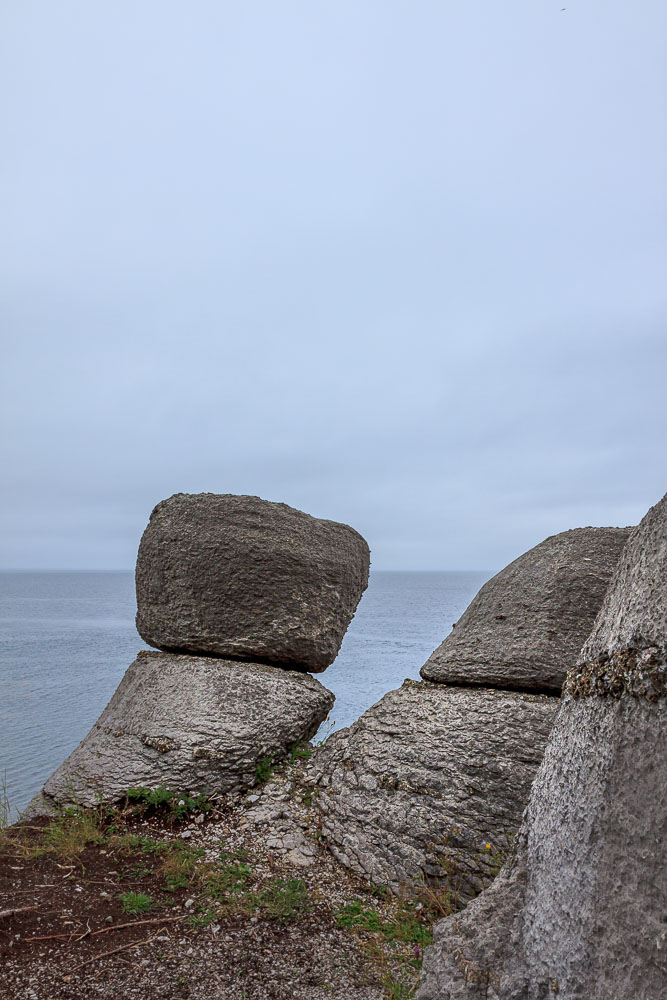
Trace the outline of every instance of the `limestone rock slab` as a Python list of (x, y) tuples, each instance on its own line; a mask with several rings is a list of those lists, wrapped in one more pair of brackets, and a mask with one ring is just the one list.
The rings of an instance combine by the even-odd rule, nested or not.
[(450, 634), (428, 659), (421, 671), (422, 678), (436, 682), (470, 684), (489, 684), (510, 688), (560, 691), (568, 668), (575, 664), (583, 643), (590, 631), (631, 528), (586, 527), (566, 531), (548, 538), (512, 562), (483, 586)]
[(144, 641), (162, 650), (247, 659), (316, 672), (324, 670), (334, 659), (368, 580), (369, 550), (364, 538), (348, 525), (316, 518), (283, 504), (268, 502), (256, 497), (207, 494), (177, 494), (155, 506), (141, 541), (136, 565), (137, 628)]
[(32, 812), (44, 812), (44, 801), (89, 805), (120, 800), (130, 786), (154, 788), (162, 784), (177, 791), (230, 792), (243, 790), (253, 785), (257, 766), (265, 757), (281, 759), (293, 744), (310, 738), (331, 709), (335, 697), (310, 675), (261, 664), (143, 651), (130, 666), (104, 712), (81, 743), (47, 781), (41, 794), (35, 798)]
[(330, 850), (340, 862), (394, 891), (422, 877), (449, 882), (464, 897), (475, 893), (492, 879), (512, 836), (516, 831), (558, 707), (558, 699), (549, 695), (517, 693), (479, 687), (471, 689), (407, 680), (400, 689), (390, 692), (350, 727), (333, 734), (313, 758), (313, 774), (319, 790), (317, 801), (322, 817), (322, 831)]
[(433, 946), (426, 951), (418, 1000), (627, 1000), (661, 1000), (667, 992), (667, 964), (665, 832), (667, 828), (667, 757), (665, 753), (667, 642), (664, 613), (667, 599), (667, 496), (647, 514), (628, 542), (579, 663), (568, 673), (561, 710), (537, 775), (513, 856), (494, 883), (462, 912), (437, 925)]

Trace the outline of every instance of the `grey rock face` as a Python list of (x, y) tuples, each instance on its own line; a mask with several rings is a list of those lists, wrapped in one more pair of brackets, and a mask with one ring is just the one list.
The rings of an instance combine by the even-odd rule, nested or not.
[(347, 525), (315, 518), (282, 504), (267, 502), (256, 497), (206, 494), (177, 494), (157, 505), (141, 540), (136, 567), (137, 628), (144, 641), (163, 650), (255, 660), (316, 672), (324, 670), (334, 659), (368, 580), (369, 550), (363, 538)]
[(143, 651), (129, 667), (107, 707), (84, 740), (46, 782), (43, 791), (28, 808), (28, 815), (42, 813), (49, 800), (89, 805), (120, 800), (129, 786), (155, 787), (162, 785), (176, 790), (220, 792), (243, 790), (254, 784), (256, 767), (264, 757), (283, 758), (291, 745), (311, 737), (334, 703), (334, 696), (310, 675), (259, 664)]
[(588, 528), (570, 530), (550, 537), (515, 560), (483, 586), (451, 633), (429, 658), (421, 671), (422, 678), (437, 682), (471, 684), (491, 684), (506, 688), (560, 691), (567, 671), (574, 664), (600, 607), (613, 572), (631, 528)]
[(443, 881), (447, 878), (462, 896), (469, 896), (489, 882), (498, 869), (501, 857), (518, 825), (558, 707), (558, 699), (550, 696), (498, 691), (479, 687), (468, 689), (407, 680), (400, 689), (390, 692), (349, 728), (333, 734), (312, 761), (320, 792), (317, 801), (322, 814), (322, 830), (331, 851), (343, 864), (396, 891), (403, 885), (424, 876)]
[(632, 533), (579, 664), (568, 673), (562, 707), (533, 788), (513, 857), (492, 886), (460, 913), (439, 923), (433, 945), (426, 953), (418, 1000), (632, 1000), (661, 1000), (667, 993), (667, 961), (665, 831), (667, 827), (667, 767), (665, 751), (667, 642), (664, 611), (667, 598), (667, 501), (665, 497)]

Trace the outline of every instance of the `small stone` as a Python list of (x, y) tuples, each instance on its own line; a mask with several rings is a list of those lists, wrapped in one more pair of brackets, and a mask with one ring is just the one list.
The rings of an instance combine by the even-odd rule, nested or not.
[(185, 901), (184, 906), (187, 908), (191, 908), (194, 904), (195, 900), (192, 898), (190, 898)]
[(180, 834), (180, 838), (183, 839), (189, 839), (193, 836), (191, 831), (186, 829)]

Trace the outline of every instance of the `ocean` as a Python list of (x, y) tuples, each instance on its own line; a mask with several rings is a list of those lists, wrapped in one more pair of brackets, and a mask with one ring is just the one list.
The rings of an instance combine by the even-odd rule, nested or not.
[[(140, 648), (147, 648), (136, 632), (134, 581), (132, 572), (0, 572), (0, 651), (3, 685), (0, 706), (0, 779), (14, 815), (21, 810), (53, 771), (86, 734), (107, 703), (127, 668)], [(416, 678), (426, 657), (442, 640), (490, 574), (481, 572), (374, 572), (334, 664), (317, 677), (336, 695), (336, 704), (319, 734), (320, 738), (355, 721), (361, 713), (407, 678)]]

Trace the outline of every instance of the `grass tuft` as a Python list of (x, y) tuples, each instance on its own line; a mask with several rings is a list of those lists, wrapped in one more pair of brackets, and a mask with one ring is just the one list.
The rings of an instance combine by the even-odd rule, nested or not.
[(129, 892), (119, 896), (122, 908), (125, 913), (132, 915), (137, 915), (145, 913), (151, 910), (154, 905), (154, 901), (149, 895), (139, 892)]

